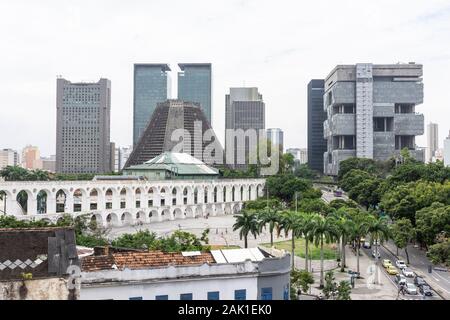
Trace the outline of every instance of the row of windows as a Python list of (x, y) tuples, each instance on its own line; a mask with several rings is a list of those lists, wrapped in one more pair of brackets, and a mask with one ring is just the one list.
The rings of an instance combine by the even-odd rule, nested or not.
[[(234, 295), (234, 299), (237, 300), (246, 300), (246, 289), (241, 289), (239, 290), (235, 290)], [(220, 300), (220, 292), (218, 291), (212, 291), (207, 293), (207, 299), (210, 300)], [(191, 293), (183, 293), (179, 295), (180, 300), (193, 300), (193, 294)], [(154, 300), (168, 300), (169, 296), (167, 295), (156, 295)], [(270, 299), (265, 299), (267, 300), (271, 300), (272, 296), (272, 288), (264, 288), (261, 290), (267, 290), (263, 292), (269, 292), (270, 290)], [(142, 295), (138, 297), (130, 297), (129, 300), (143, 300), (143, 299)]]

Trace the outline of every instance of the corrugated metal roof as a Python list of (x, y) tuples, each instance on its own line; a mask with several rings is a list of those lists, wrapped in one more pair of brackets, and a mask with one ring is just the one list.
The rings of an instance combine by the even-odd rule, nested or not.
[(166, 152), (150, 160), (143, 164), (129, 167), (126, 171), (135, 169), (136, 170), (165, 170), (173, 172), (180, 175), (218, 175), (218, 170), (214, 168), (210, 167), (201, 161), (195, 158), (188, 154), (184, 153), (178, 153)]
[(247, 260), (256, 261), (260, 261), (264, 260), (264, 256), (261, 251), (257, 248), (251, 248), (247, 249), (237, 249), (215, 250), (211, 250), (211, 253), (215, 259), (216, 263), (236, 263), (243, 262)]

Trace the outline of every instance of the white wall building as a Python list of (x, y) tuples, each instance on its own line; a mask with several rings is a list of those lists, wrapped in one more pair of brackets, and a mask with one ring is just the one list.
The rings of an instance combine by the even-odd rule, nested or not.
[(290, 254), (284, 254), (277, 257), (257, 248), (245, 249), (213, 250), (207, 252), (164, 253), (156, 251), (148, 252), (120, 252), (112, 253), (108, 251), (82, 259), (82, 269), (80, 299), (85, 300), (109, 299), (118, 300), (289, 300), (290, 264)]
[(444, 141), (444, 163), (446, 166), (450, 166), (450, 132), (449, 130), (449, 135)]
[(2, 149), (4, 150), (0, 150), (0, 170), (7, 166), (17, 166), (19, 163), (19, 155), (17, 151), (10, 149)]

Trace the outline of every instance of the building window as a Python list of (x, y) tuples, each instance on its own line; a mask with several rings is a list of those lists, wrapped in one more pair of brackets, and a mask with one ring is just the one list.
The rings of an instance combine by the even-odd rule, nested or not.
[(239, 290), (235, 290), (235, 300), (246, 300), (246, 289), (241, 289)]
[(373, 118), (373, 124), (374, 132), (392, 132), (393, 130), (393, 118), (391, 117), (377, 117)]
[(143, 298), (141, 297), (130, 297), (129, 300), (143, 300)]
[(269, 288), (262, 288), (261, 291), (261, 300), (272, 300), (272, 287), (267, 287)]
[(191, 293), (183, 293), (185, 294), (180, 294), (180, 300), (192, 300), (193, 298), (193, 294)]
[(136, 208), (140, 208), (140, 201), (136, 201)]
[(155, 298), (155, 300), (168, 300), (168, 295), (156, 295)]
[(216, 291), (212, 292), (208, 292), (207, 299), (210, 300), (219, 300), (219, 291)]

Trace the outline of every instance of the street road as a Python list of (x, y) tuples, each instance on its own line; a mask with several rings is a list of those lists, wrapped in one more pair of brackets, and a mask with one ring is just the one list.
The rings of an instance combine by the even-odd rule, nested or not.
[[(398, 260), (392, 253), (382, 246), (380, 246), (379, 249), (380, 255), (379, 264), (381, 272), (385, 273), (396, 287), (398, 287), (395, 281), (395, 276), (388, 275), (385, 269), (382, 265), (382, 259), (389, 259), (394, 267), (397, 260)], [(434, 289), (432, 284), (427, 282), (430, 286), (433, 292), (433, 297), (425, 297), (420, 294), (418, 286), (416, 287), (418, 294), (416, 295), (406, 294), (404, 295), (400, 294), (398, 299), (415, 300), (441, 300), (441, 298)], [(368, 256), (371, 257), (374, 262), (376, 260), (372, 256), (372, 250), (374, 249), (373, 245), (371, 249), (363, 249)], [(407, 282), (414, 283), (414, 278), (407, 278)], [(400, 272), (402, 271), (398, 268), (397, 268)]]

